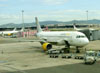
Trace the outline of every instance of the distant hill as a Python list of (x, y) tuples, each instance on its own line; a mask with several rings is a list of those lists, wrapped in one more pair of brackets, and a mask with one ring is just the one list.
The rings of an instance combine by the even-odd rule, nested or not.
[[(89, 21), (83, 20), (75, 20), (66, 22), (58, 21), (43, 21), (39, 23), (42, 25), (55, 24), (62, 24), (60, 25), (65, 24), (73, 24), (75, 22), (77, 24), (100, 24), (100, 20), (94, 19), (92, 20), (87, 20)], [(8, 24), (0, 25), (0, 28), (15, 28), (13, 27), (19, 28), (23, 27), (23, 24), (19, 24), (9, 23)], [(36, 26), (35, 23), (24, 23), (25, 27), (29, 27)]]

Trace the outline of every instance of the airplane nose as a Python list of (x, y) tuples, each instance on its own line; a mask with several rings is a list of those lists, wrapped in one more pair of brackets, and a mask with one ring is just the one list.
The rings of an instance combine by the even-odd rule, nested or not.
[(80, 44), (81, 46), (85, 46), (85, 45), (89, 44), (89, 40), (87, 38), (83, 38), (85, 39), (81, 40)]
[(86, 41), (85, 39), (85, 43), (88, 44), (89, 42), (88, 38)]

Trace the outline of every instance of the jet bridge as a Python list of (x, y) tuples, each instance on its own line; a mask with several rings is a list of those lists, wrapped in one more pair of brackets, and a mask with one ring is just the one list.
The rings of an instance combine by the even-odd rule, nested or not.
[(84, 33), (90, 41), (100, 40), (100, 30), (91, 30), (88, 29), (84, 30), (80, 30), (80, 32)]

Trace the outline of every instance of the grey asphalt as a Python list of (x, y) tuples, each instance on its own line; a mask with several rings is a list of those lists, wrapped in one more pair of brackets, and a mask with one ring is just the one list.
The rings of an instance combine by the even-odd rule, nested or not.
[[(81, 64), (77, 64), (65, 65), (52, 67), (42, 68), (36, 69), (26, 70), (23, 72), (28, 73), (100, 73), (100, 62), (98, 62), (92, 65), (87, 65), (80, 63)], [(8, 73), (20, 73), (18, 72), (5, 72)]]

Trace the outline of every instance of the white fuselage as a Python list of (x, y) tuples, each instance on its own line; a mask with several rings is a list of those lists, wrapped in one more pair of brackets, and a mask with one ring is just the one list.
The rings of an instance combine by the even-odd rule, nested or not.
[(5, 36), (5, 35), (8, 36), (12, 36), (14, 34), (18, 33), (20, 31), (2, 31), (1, 30), (0, 35)]
[(37, 37), (39, 37), (41, 39), (46, 40), (44, 41), (48, 42), (52, 43), (50, 42), (54, 43), (54, 42), (60, 45), (66, 45), (65, 41), (67, 41), (70, 45), (71, 46), (81, 46), (79, 47), (87, 45), (89, 42), (89, 41), (85, 35), (83, 33), (75, 31), (58, 31), (54, 32), (56, 31), (53, 32), (49, 31), (51, 32), (46, 32), (42, 31), (42, 32), (37, 33)]
[(5, 35), (11, 34), (15, 34), (21, 32), (23, 32), (23, 29), (19, 30), (21, 31), (14, 30), (10, 31), (1, 31), (0, 34)]
[(9, 34), (18, 33), (18, 31), (3, 31), (2, 34), (8, 34), (11, 33)]

